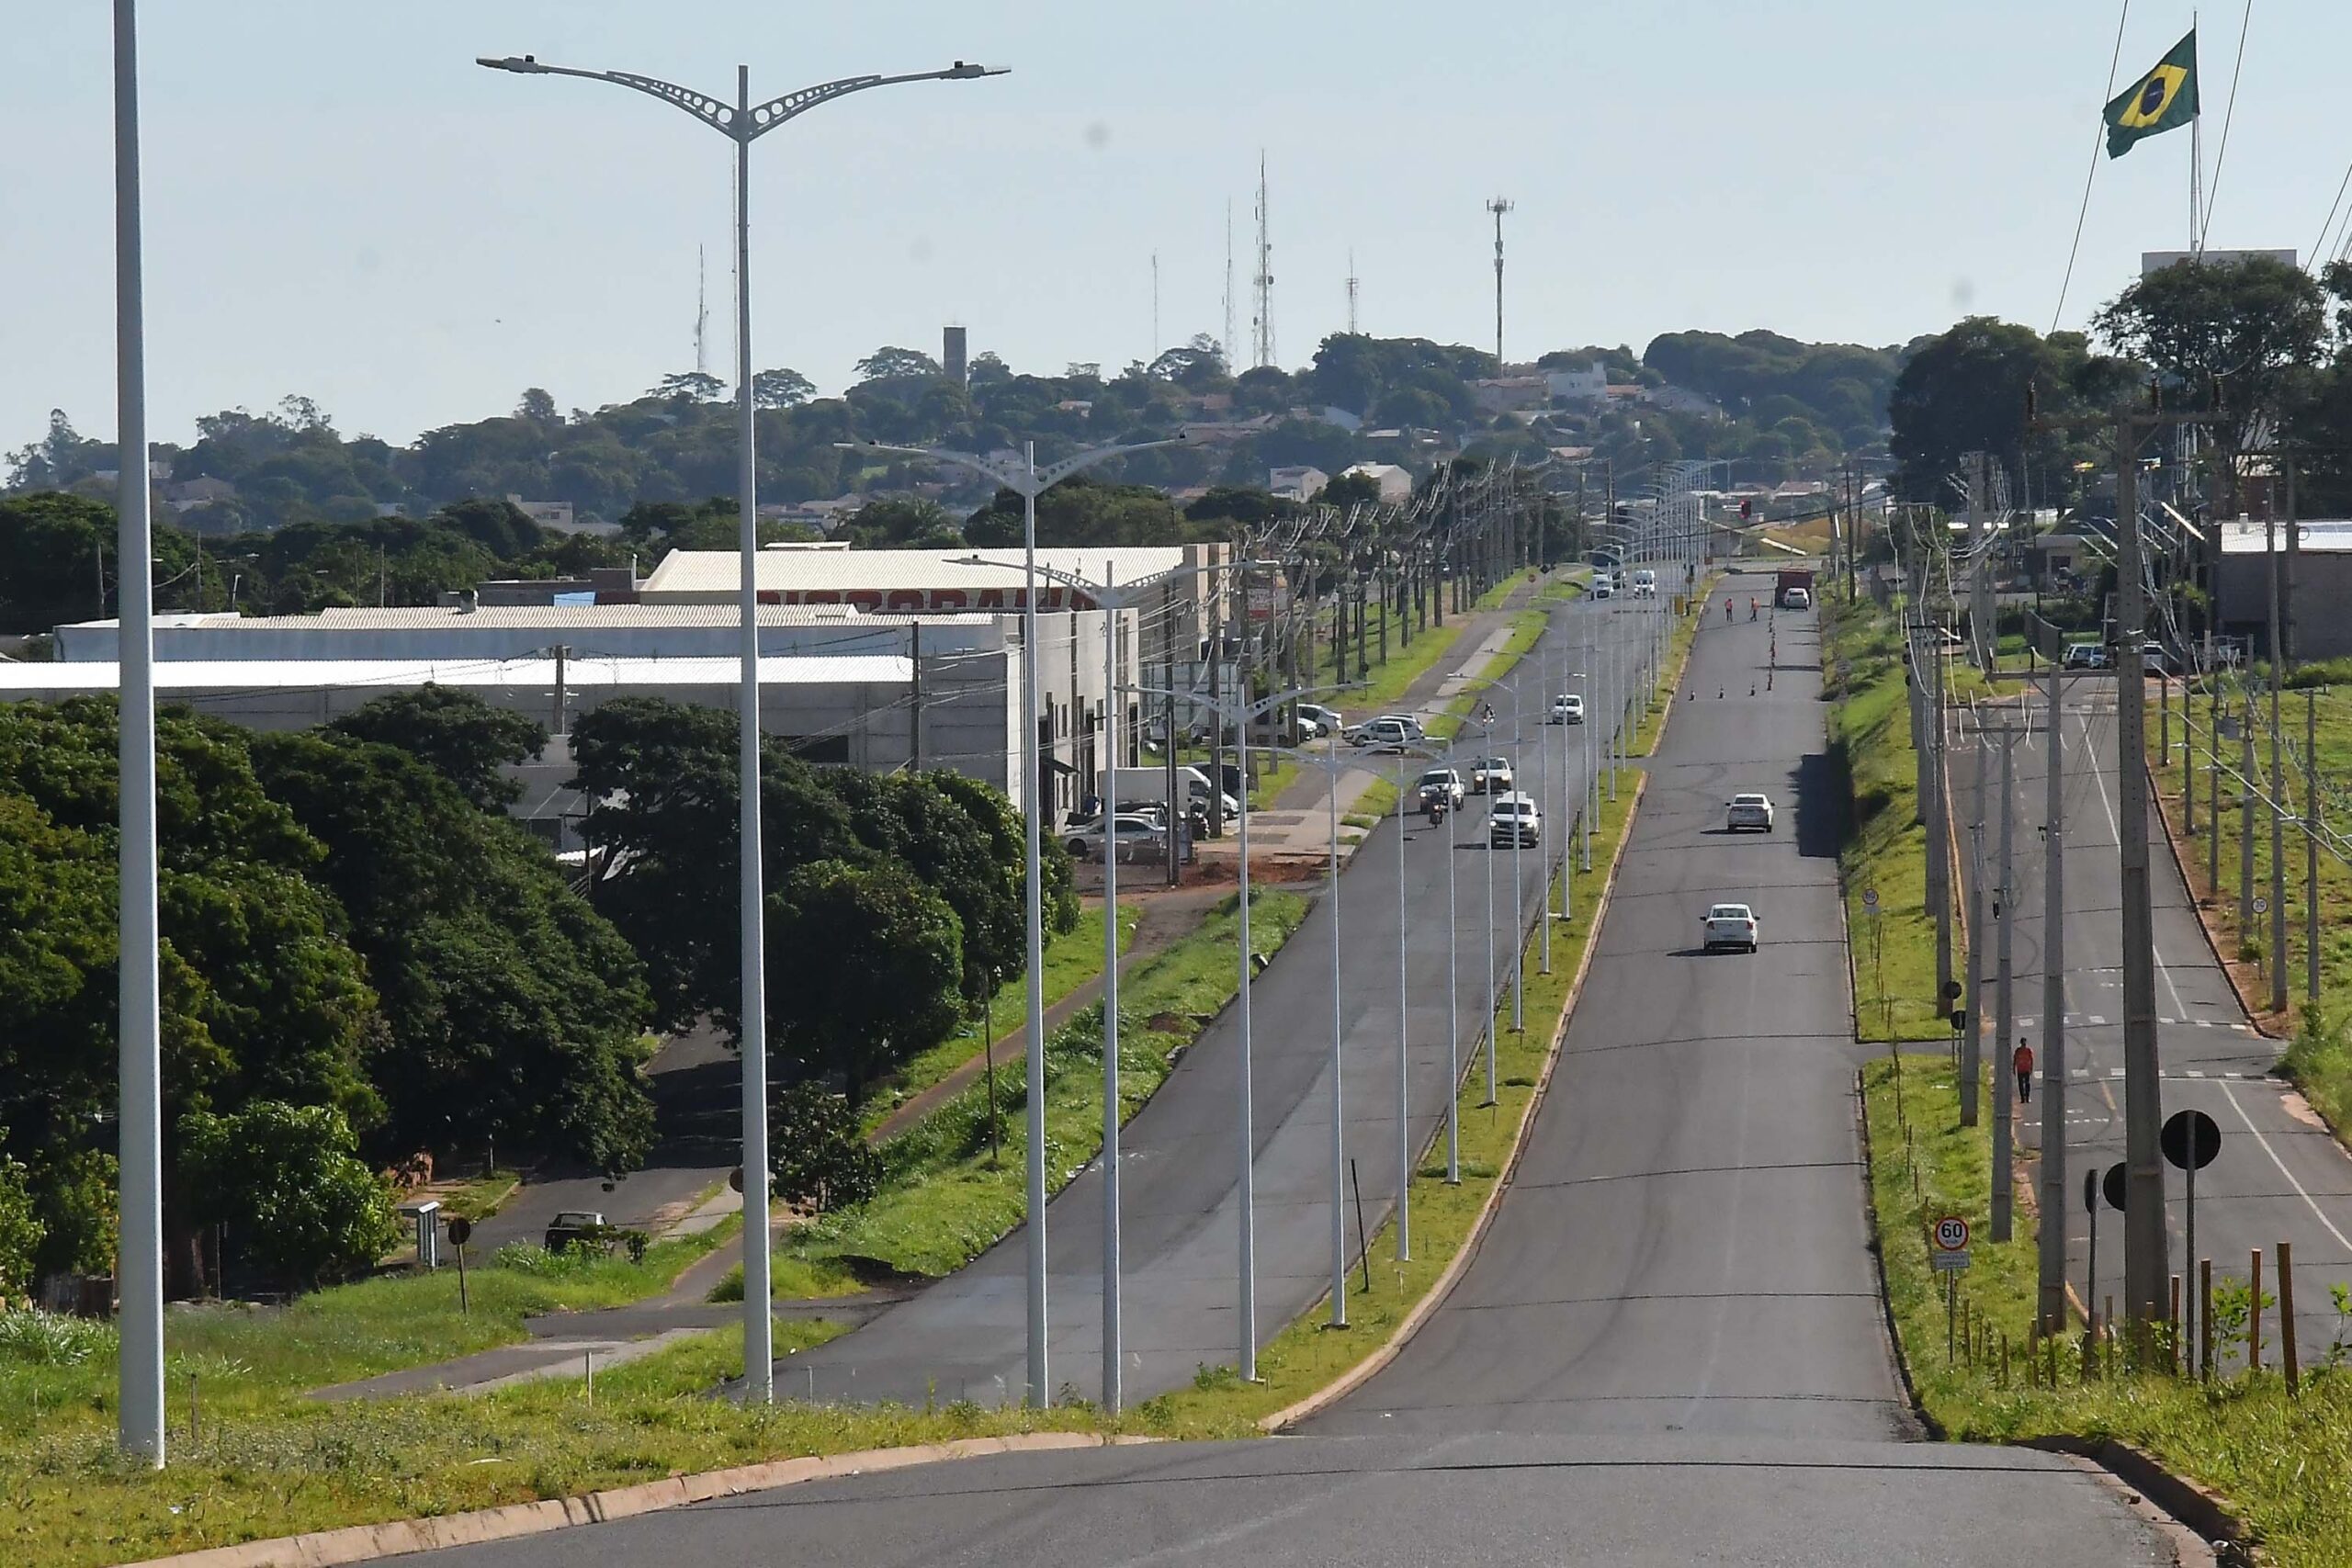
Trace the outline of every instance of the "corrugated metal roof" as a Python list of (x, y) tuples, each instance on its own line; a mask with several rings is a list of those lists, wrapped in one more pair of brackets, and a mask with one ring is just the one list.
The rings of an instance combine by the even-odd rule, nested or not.
[[(1023, 579), (1023, 553), (1020, 549), (950, 550), (763, 550), (758, 558), (757, 587), (763, 592), (927, 591), (1020, 588)], [(1036, 553), (1039, 566), (1093, 583), (1104, 582), (1106, 570), (1118, 582), (1128, 583), (1182, 570), (1186, 560), (1183, 547), (1041, 547)], [(729, 551), (673, 550), (665, 557), (640, 590), (648, 595), (729, 592), (740, 586), (740, 557)]]
[[(2352, 551), (2352, 519), (2316, 519), (2302, 521), (2295, 525), (2300, 536), (2296, 547), (2302, 551), (2330, 553)], [(2266, 525), (2259, 523), (2242, 524), (2233, 521), (2222, 527), (2221, 545), (2222, 552), (2229, 555), (2262, 555), (2267, 547)], [(2288, 547), (2287, 526), (2282, 521), (2276, 528), (2277, 547), (2283, 556)]]
[[(333, 607), (314, 615), (240, 616), (223, 613), (156, 620), (157, 628), (229, 628), (266, 631), (469, 629), (589, 630), (633, 627), (733, 627), (740, 625), (740, 610), (734, 604), (660, 604), (491, 606), (469, 612), (445, 607)], [(981, 613), (910, 615), (865, 612), (850, 604), (786, 605), (764, 604), (759, 608), (759, 625), (770, 626), (854, 625), (933, 626), (952, 623), (989, 626), (996, 617)], [(70, 624), (68, 628), (119, 628), (119, 620), (109, 619)]]
[[(380, 687), (401, 690), (427, 683), (461, 687), (553, 688), (557, 661), (544, 657), (503, 660), (158, 660), (154, 668), (158, 693)], [(575, 658), (565, 660), (564, 681), (574, 690), (605, 686), (732, 686), (740, 682), (740, 662), (731, 657)], [(759, 675), (763, 687), (911, 683), (911, 660), (899, 655), (763, 657)], [(98, 693), (118, 689), (120, 669), (115, 661), (0, 662), (0, 694)]]

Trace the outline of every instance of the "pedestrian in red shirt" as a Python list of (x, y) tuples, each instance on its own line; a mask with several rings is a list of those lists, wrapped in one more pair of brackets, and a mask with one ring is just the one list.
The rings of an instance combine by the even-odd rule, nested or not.
[(2034, 1055), (2030, 1047), (2021, 1040), (2013, 1056), (2013, 1064), (2018, 1084), (2018, 1097), (2020, 1103), (2030, 1102), (2031, 1083), (2035, 1063)]

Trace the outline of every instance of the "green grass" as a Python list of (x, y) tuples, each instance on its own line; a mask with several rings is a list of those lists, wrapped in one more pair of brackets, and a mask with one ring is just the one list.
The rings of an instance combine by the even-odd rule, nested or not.
[[(2352, 1373), (2324, 1367), (2326, 1347), (2304, 1346), (2305, 1380), (2300, 1398), (2290, 1398), (2277, 1371), (2236, 1375), (2208, 1387), (2154, 1372), (2084, 1382), (2078, 1332), (2060, 1340), (2056, 1384), (2028, 1384), (2021, 1348), (2030, 1329), (2035, 1292), (2034, 1215), (2021, 1201), (2014, 1240), (1997, 1247), (1984, 1239), (1991, 1151), (1985, 1130), (1959, 1130), (1956, 1074), (1942, 1055), (1906, 1055), (1900, 1060), (1903, 1115), (1897, 1113), (1897, 1062), (1881, 1058), (1864, 1069), (1871, 1187), (1888, 1293), (1906, 1365), (1924, 1410), (1955, 1440), (2009, 1442), (2060, 1436), (2125, 1440), (2221, 1494), (2260, 1539), (2268, 1562), (2284, 1568), (2333, 1568), (2352, 1560)], [(1961, 1213), (1975, 1225), (1964, 1297), (1970, 1316), (1991, 1325), (1994, 1354), (1973, 1362), (1963, 1354), (1947, 1362), (1945, 1300), (1928, 1265), (1926, 1224), (1940, 1213)], [(2005, 1333), (2013, 1350), (2009, 1377), (2002, 1379), (1997, 1344)]]
[[(785, 1237), (775, 1255), (775, 1293), (831, 1294), (851, 1280), (880, 1271), (933, 1278), (952, 1272), (1012, 1229), (1023, 1214), (1026, 1148), (1025, 1079), (1019, 1068), (999, 1076), (1001, 1158), (991, 1163), (985, 1084), (975, 1084), (883, 1148), (888, 1172), (883, 1191), (861, 1208), (820, 1217)], [(1227, 898), (1197, 930), (1123, 981), (1120, 1053), (1123, 1117), (1134, 1114), (1164, 1080), (1178, 1052), (1232, 998), (1238, 979), (1235, 901)], [(1101, 1010), (1092, 1007), (1050, 1038), (1046, 1048), (1048, 1165), (1056, 1190), (1101, 1148)], [(1307, 901), (1296, 894), (1260, 891), (1253, 897), (1252, 944), (1261, 954), (1276, 952), (1305, 916)], [(740, 1292), (740, 1271), (729, 1277)]]
[[(1917, 819), (1917, 763), (1911, 739), (1900, 629), (1893, 615), (1826, 593), (1822, 599), (1824, 694), (1834, 702), (1829, 723), (1832, 765), (1846, 778), (1851, 811), (1840, 856), (1860, 1036), (1869, 1041), (1916, 1039), (1939, 1035), (1946, 1030), (1935, 993), (1935, 928), (1926, 908), (1926, 830)], [(1866, 913), (1864, 892), (1876, 891), (1877, 914)], [(1849, 672), (1844, 682), (1838, 678), (1841, 663)]]
[[(1668, 677), (1658, 683), (1657, 693), (1645, 710), (1627, 746), (1628, 756), (1645, 756), (1652, 754), (1664, 728), (1651, 724), (1649, 719), (1663, 708), (1668, 708), (1677, 699), (1683, 671), (1699, 628), (1703, 620), (1714, 578), (1711, 575), (1690, 597), (1685, 614), (1676, 618), (1663, 667)], [(1672, 602), (1667, 601), (1669, 615)]]
[(442, 1194), (440, 1198), (444, 1215), (479, 1221), (496, 1213), (520, 1183), (520, 1176), (513, 1170), (498, 1169)]
[[(954, 1034), (910, 1060), (867, 1101), (861, 1119), (869, 1134), (905, 1101), (939, 1082), (983, 1053), (986, 1013), (967, 1019)], [(1049, 1009), (1102, 974), (1103, 918), (1099, 903), (1084, 908), (1071, 931), (1049, 935), (1044, 949), (1044, 1005)], [(1016, 974), (1001, 987), (993, 1013), (1000, 1036), (1020, 1020), (1025, 979)], [(1141, 910), (1132, 906), (1121, 907), (1121, 953), (1130, 952)]]

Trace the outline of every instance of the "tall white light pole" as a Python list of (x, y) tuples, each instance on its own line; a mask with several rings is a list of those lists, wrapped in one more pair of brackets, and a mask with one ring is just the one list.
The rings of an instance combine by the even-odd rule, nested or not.
[[(1041, 834), (1046, 807), (1036, 743), (1037, 716), (1035, 509), (1036, 496), (1074, 473), (1130, 453), (1181, 444), (1181, 438), (1083, 450), (1040, 470), (1034, 440), (1026, 443), (1020, 465), (948, 449), (838, 442), (845, 449), (923, 457), (966, 468), (1021, 495), (1023, 501), (1023, 760), (1026, 928), (1026, 1217), (1028, 1402), (1038, 1409), (1051, 1404), (1047, 1325), (1046, 1171), (1046, 1168)], [(1104, 1400), (1115, 1411), (1120, 1382), (1119, 1157), (1115, 873), (1115, 801), (1104, 802), (1106, 964), (1104, 998), (1105, 1139), (1101, 1158), (1104, 1174)], [(1105, 604), (1107, 645), (1115, 614), (1105, 592), (1097, 598)], [(1177, 828), (1169, 824), (1170, 852), (1173, 854)]]
[[(1553, 838), (1547, 835), (1542, 845), (1541, 885), (1539, 891), (1540, 923), (1542, 930), (1539, 973), (1549, 976), (1552, 963), (1552, 905), (1549, 870)], [(1544, 717), (1547, 727), (1553, 716), (1550, 705), (1557, 702), (1551, 672), (1551, 644), (1547, 634), (1541, 641), (1538, 658), (1542, 674), (1539, 689), (1539, 703), (1544, 705)], [(1538, 795), (1541, 813), (1549, 814), (1554, 805), (1550, 791), (1548, 728), (1538, 732)]]
[(135, 3), (117, 0), (114, 7), (117, 234), (119, 693), (119, 1445), (160, 1469), (165, 1460), (163, 1339), (161, 1095), (155, 729), (153, 670), (150, 482), (144, 392), (142, 244)]
[(669, 103), (727, 137), (736, 147), (737, 370), (740, 580), (740, 920), (741, 924), (745, 1359), (747, 1401), (774, 1402), (770, 1269), (766, 1233), (770, 1190), (766, 1115), (763, 849), (761, 814), (761, 717), (757, 587), (757, 502), (749, 255), (750, 152), (752, 141), (825, 102), (869, 88), (921, 81), (971, 79), (1005, 73), (959, 61), (944, 71), (844, 78), (804, 88), (754, 106), (750, 97), (747, 66), (739, 65), (737, 103), (731, 107), (716, 98), (644, 75), (552, 66), (528, 56), (477, 59), (486, 68), (518, 73), (571, 75), (628, 87)]
[(1329, 888), (1332, 1016), (1330, 1072), (1331, 1081), (1331, 1119), (1330, 1149), (1332, 1192), (1331, 1264), (1331, 1325), (1346, 1327), (1346, 1231), (1344, 1201), (1346, 1169), (1344, 1132), (1343, 1041), (1340, 914), (1340, 820), (1338, 801), (1339, 763), (1335, 750), (1329, 760), (1329, 817), (1330, 884)]
[(1408, 913), (1404, 889), (1406, 867), (1406, 813), (1404, 763), (1408, 753), (1400, 748), (1396, 792), (1397, 897), (1396, 901), (1398, 1011), (1396, 1046), (1396, 1259), (1401, 1263), (1411, 1258), (1409, 1187), (1412, 1171), (1412, 1154), (1408, 1115), (1409, 1105), (1408, 1009), (1407, 968)]

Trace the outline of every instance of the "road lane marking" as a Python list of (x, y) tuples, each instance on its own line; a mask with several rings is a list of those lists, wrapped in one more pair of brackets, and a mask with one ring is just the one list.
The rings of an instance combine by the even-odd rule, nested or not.
[(2348, 1250), (2352, 1250), (2352, 1240), (2330, 1220), (2323, 1209), (2290, 1170), (2262, 1131), (2258, 1128), (2235, 1096), (2233, 1089), (2226, 1082), (2222, 1086), (2225, 1097), (2265, 1153), (2332, 1236)]

